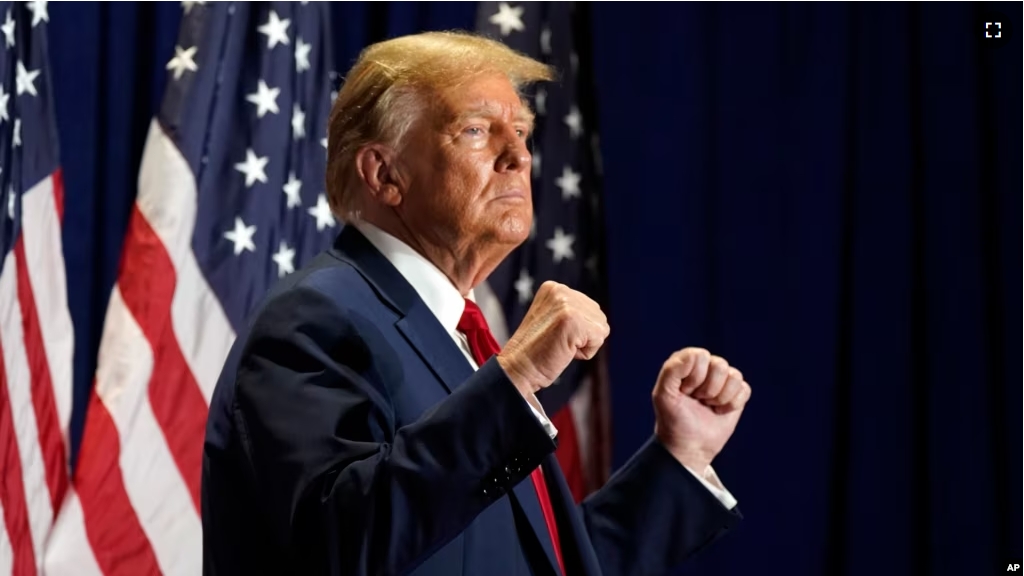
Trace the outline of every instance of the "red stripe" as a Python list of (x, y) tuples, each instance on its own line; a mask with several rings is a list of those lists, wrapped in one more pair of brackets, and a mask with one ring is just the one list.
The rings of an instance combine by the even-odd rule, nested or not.
[(36, 572), (32, 538), (25, 498), (20, 456), (16, 438), (8, 391), (8, 386), (1, 345), (0, 346), (0, 501), (3, 505), (5, 526), (14, 553), (12, 576), (34, 576)]
[(136, 205), (133, 211), (125, 246), (122, 268), (118, 284), (126, 305), (135, 318), (153, 349), (154, 361), (153, 371), (148, 390), (151, 405), (178, 468), (191, 494), (197, 514), (201, 513), (200, 489), (203, 440), (208, 409), (199, 387), (184, 358), (173, 330), (171, 307), (176, 281), (176, 274), (168, 253)]
[(15, 243), (15, 256), (18, 296), (22, 317), (24, 342), (30, 374), (32, 401), (37, 424), (39, 440), (51, 502), (51, 506), (55, 517), (66, 492), (68, 483), (66, 454), (55, 401), (51, 375), (46, 354), (37, 311), (27, 269), (23, 235)]
[(58, 168), (51, 176), (53, 188), (53, 192), (55, 201), (55, 205), (59, 223), (63, 223), (64, 203), (64, 187), (62, 169)]
[(582, 464), (580, 449), (574, 417), (568, 403), (551, 418), (552, 423), (558, 431), (559, 442), (556, 451), (556, 457), (565, 476), (568, 485), (577, 503), (581, 502), (587, 494), (587, 483)]
[(120, 449), (118, 433), (110, 415), (94, 389), (90, 398), (79, 457), (74, 476), (74, 482), (83, 510), (86, 532), (95, 557), (103, 573), (109, 576), (141, 576), (160, 573), (155, 555), (130, 503), (119, 466)]

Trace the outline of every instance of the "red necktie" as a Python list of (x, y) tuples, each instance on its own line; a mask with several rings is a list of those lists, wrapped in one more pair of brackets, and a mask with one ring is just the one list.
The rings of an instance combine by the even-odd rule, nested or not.
[[(457, 328), (467, 337), (472, 355), (478, 366), (482, 366), (491, 356), (500, 352), (500, 347), (490, 331), (485, 318), (478, 305), (467, 299), (465, 303), (465, 308)], [(531, 474), (531, 479), (537, 492), (542, 512), (553, 543), (556, 558), (558, 562), (561, 574), (565, 574), (556, 522), (553, 509), (542, 470), (539, 466)]]

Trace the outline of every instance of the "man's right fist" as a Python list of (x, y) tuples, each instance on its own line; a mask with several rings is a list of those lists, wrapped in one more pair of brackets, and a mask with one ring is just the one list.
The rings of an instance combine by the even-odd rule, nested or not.
[(548, 281), (540, 286), (528, 311), (518, 329), (511, 337), (497, 358), (499, 363), (513, 383), (524, 395), (532, 394), (551, 385), (559, 376), (573, 359), (590, 359), (596, 354), (610, 333), (607, 319), (598, 304), (585, 295), (556, 282)]

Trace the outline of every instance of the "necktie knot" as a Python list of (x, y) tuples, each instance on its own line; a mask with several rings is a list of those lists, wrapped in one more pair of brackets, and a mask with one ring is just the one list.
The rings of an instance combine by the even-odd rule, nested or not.
[(463, 314), (458, 325), (458, 330), (464, 333), (474, 332), (480, 330), (489, 331), (489, 327), (482, 311), (476, 303), (469, 299), (465, 299), (465, 306)]

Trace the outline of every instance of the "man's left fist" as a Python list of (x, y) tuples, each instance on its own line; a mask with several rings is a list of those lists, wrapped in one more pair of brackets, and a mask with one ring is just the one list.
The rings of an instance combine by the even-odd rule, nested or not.
[(701, 348), (686, 348), (672, 354), (663, 366), (652, 394), (656, 418), (655, 434), (663, 445), (683, 464), (700, 474), (709, 466), (731, 436), (742, 412), (751, 395), (751, 389), (738, 369), (730, 367), (724, 358), (713, 355)]

